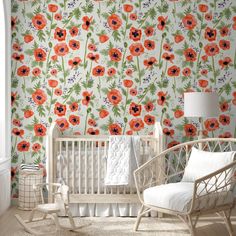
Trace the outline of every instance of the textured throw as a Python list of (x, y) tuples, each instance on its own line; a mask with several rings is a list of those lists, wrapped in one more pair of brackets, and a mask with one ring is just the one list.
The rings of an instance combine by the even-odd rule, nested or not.
[(107, 164), (107, 170), (105, 180), (105, 185), (124, 185), (133, 184), (133, 171), (138, 167), (140, 160), (139, 150), (140, 146), (140, 138), (137, 136), (110, 136), (109, 141), (109, 146)]

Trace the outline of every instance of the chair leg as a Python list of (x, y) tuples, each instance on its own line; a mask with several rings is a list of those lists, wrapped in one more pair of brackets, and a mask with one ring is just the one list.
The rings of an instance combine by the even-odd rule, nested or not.
[(230, 236), (233, 236), (233, 229), (230, 218), (231, 216), (231, 209), (227, 211), (224, 211), (222, 212), (224, 221)]
[(191, 236), (195, 236), (196, 232), (195, 229), (199, 216), (196, 216), (195, 222), (193, 222), (193, 220), (191, 216), (190, 215), (186, 216), (180, 216), (179, 214), (179, 218), (185, 223), (186, 223), (190, 232)]
[(29, 217), (27, 222), (32, 222), (33, 220), (34, 214), (36, 210), (37, 209), (33, 209), (30, 213)]
[(59, 222), (58, 217), (56, 213), (52, 213), (54, 214), (50, 214), (50, 216), (54, 222), (56, 226), (56, 230), (60, 230), (61, 227)]
[(140, 210), (139, 211), (136, 221), (134, 228), (134, 231), (137, 231), (141, 220), (143, 211), (144, 209), (144, 205), (142, 205)]
[(76, 229), (75, 223), (72, 215), (69, 209), (67, 209), (67, 212), (69, 220), (72, 230)]

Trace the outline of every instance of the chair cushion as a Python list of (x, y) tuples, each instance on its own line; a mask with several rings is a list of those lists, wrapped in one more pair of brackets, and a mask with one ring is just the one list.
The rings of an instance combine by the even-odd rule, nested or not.
[[(197, 179), (205, 176), (233, 162), (234, 160), (235, 152), (210, 152), (199, 150), (193, 147), (192, 150), (187, 166), (186, 166), (182, 180), (184, 182), (193, 182)], [(215, 180), (214, 178), (208, 183), (214, 185), (215, 184)], [(222, 174), (221, 179), (223, 179), (226, 177)], [(228, 175), (227, 177), (229, 178), (232, 176)]]

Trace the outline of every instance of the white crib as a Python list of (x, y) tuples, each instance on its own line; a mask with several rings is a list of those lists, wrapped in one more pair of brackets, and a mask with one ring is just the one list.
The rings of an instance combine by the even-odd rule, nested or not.
[[(112, 187), (104, 185), (104, 180), (106, 173), (106, 159), (109, 146), (109, 136), (87, 136), (79, 135), (64, 136), (55, 123), (53, 123), (49, 129), (47, 141), (47, 174), (48, 182), (63, 182), (70, 187), (70, 203), (73, 205), (72, 210), (74, 215), (87, 216), (133, 216), (137, 215), (139, 201), (137, 196), (135, 186), (120, 186)], [(162, 130), (158, 122), (155, 126), (155, 131), (153, 136), (140, 136), (140, 152), (142, 163), (155, 156), (163, 150), (163, 141)], [(49, 190), (49, 200), (53, 199)], [(116, 208), (115, 213), (114, 212), (114, 207)], [(123, 208), (122, 212), (119, 211)], [(98, 213), (102, 211), (104, 213)]]

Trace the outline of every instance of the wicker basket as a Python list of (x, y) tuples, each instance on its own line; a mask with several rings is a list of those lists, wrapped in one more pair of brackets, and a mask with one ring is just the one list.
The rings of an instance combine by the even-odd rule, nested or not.
[(32, 210), (35, 206), (35, 201), (33, 187), (34, 184), (38, 184), (43, 183), (43, 170), (41, 169), (37, 171), (27, 170), (19, 170), (19, 192), (18, 205), (20, 209), (25, 210)]

